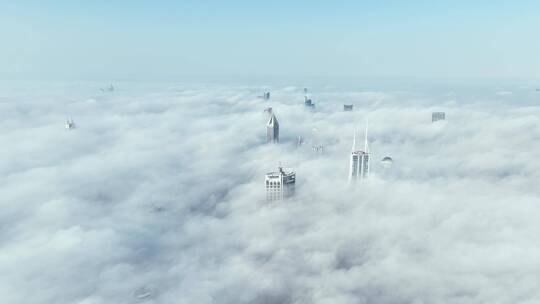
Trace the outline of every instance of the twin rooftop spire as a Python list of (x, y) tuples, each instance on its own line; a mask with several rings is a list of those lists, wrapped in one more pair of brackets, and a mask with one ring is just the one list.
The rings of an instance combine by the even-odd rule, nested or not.
[[(364, 152), (368, 153), (368, 120), (366, 120), (365, 136), (364, 151)], [(356, 130), (355, 128), (353, 139), (352, 152), (354, 152), (357, 150), (356, 147)]]

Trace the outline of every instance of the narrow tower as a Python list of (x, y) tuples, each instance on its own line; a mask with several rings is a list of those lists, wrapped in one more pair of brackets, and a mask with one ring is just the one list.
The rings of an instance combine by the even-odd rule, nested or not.
[(267, 142), (270, 143), (278, 143), (279, 141), (279, 124), (273, 112), (270, 112), (270, 117), (266, 127), (267, 131)]

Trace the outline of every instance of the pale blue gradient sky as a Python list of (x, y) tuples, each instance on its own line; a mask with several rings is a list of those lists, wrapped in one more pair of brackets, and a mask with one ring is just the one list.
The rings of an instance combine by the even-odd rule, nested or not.
[(453, 1), (434, 3), (428, 1), (331, 1), (227, 1), (22, 1), (0, 4), (0, 38), (0, 79), (65, 80), (170, 80), (191, 78), (212, 79), (319, 76), (337, 78), (403, 77), (450, 79), (540, 79), (540, 3), (536, 1), (474, 1)]

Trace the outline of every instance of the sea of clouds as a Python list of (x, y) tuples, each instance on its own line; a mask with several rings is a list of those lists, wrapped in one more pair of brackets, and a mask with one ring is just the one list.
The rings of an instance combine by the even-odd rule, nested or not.
[[(80, 304), (131, 303), (415, 303), (540, 303), (540, 118), (540, 93), (529, 87), (483, 87), (473, 92), (454, 88), (441, 91), (314, 88), (312, 98), (317, 107), (313, 112), (303, 107), (303, 87), (262, 87), (233, 85), (117, 84), (115, 92), (101, 92), (97, 83), (67, 83), (62, 84), (2, 85), (0, 96), (0, 303), (76, 303)], [(347, 187), (348, 162), (355, 128), (362, 143), (365, 120), (369, 119), (369, 142), (372, 155), (371, 177), (367, 183)], [(270, 203), (265, 201), (264, 175), (281, 164), (297, 171), (296, 195), (287, 201)], [(280, 145), (265, 144), (267, 106), (271, 106), (280, 124)], [(431, 123), (432, 111), (446, 111), (446, 121)], [(381, 165), (380, 160), (387, 155), (395, 159), (390, 169)], [(74, 130), (64, 129), (64, 121), (72, 116), (77, 126)], [(312, 144), (324, 144), (325, 153), (313, 153)], [(343, 112), (343, 103), (354, 104), (354, 112)], [(265, 91), (271, 91), (270, 101), (256, 98)], [(297, 136), (303, 136), (307, 144), (297, 147)]]

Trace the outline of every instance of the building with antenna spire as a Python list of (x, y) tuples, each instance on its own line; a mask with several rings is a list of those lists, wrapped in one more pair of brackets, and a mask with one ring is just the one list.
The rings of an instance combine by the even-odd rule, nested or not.
[(266, 126), (267, 136), (267, 143), (278, 143), (279, 141), (279, 124), (277, 120), (273, 111), (269, 111), (270, 116), (269, 120)]
[(277, 172), (271, 172), (266, 174), (265, 179), (266, 191), (266, 195), (267, 201), (279, 201), (289, 197), (293, 196), (295, 191), (295, 180), (296, 176), (295, 172), (289, 169), (285, 169), (280, 166)]
[(368, 125), (366, 121), (364, 149), (363, 151), (356, 148), (356, 130), (354, 133), (353, 140), (353, 144), (350, 157), (350, 162), (349, 181), (354, 180), (363, 180), (368, 178), (370, 169), (370, 156), (368, 144)]

